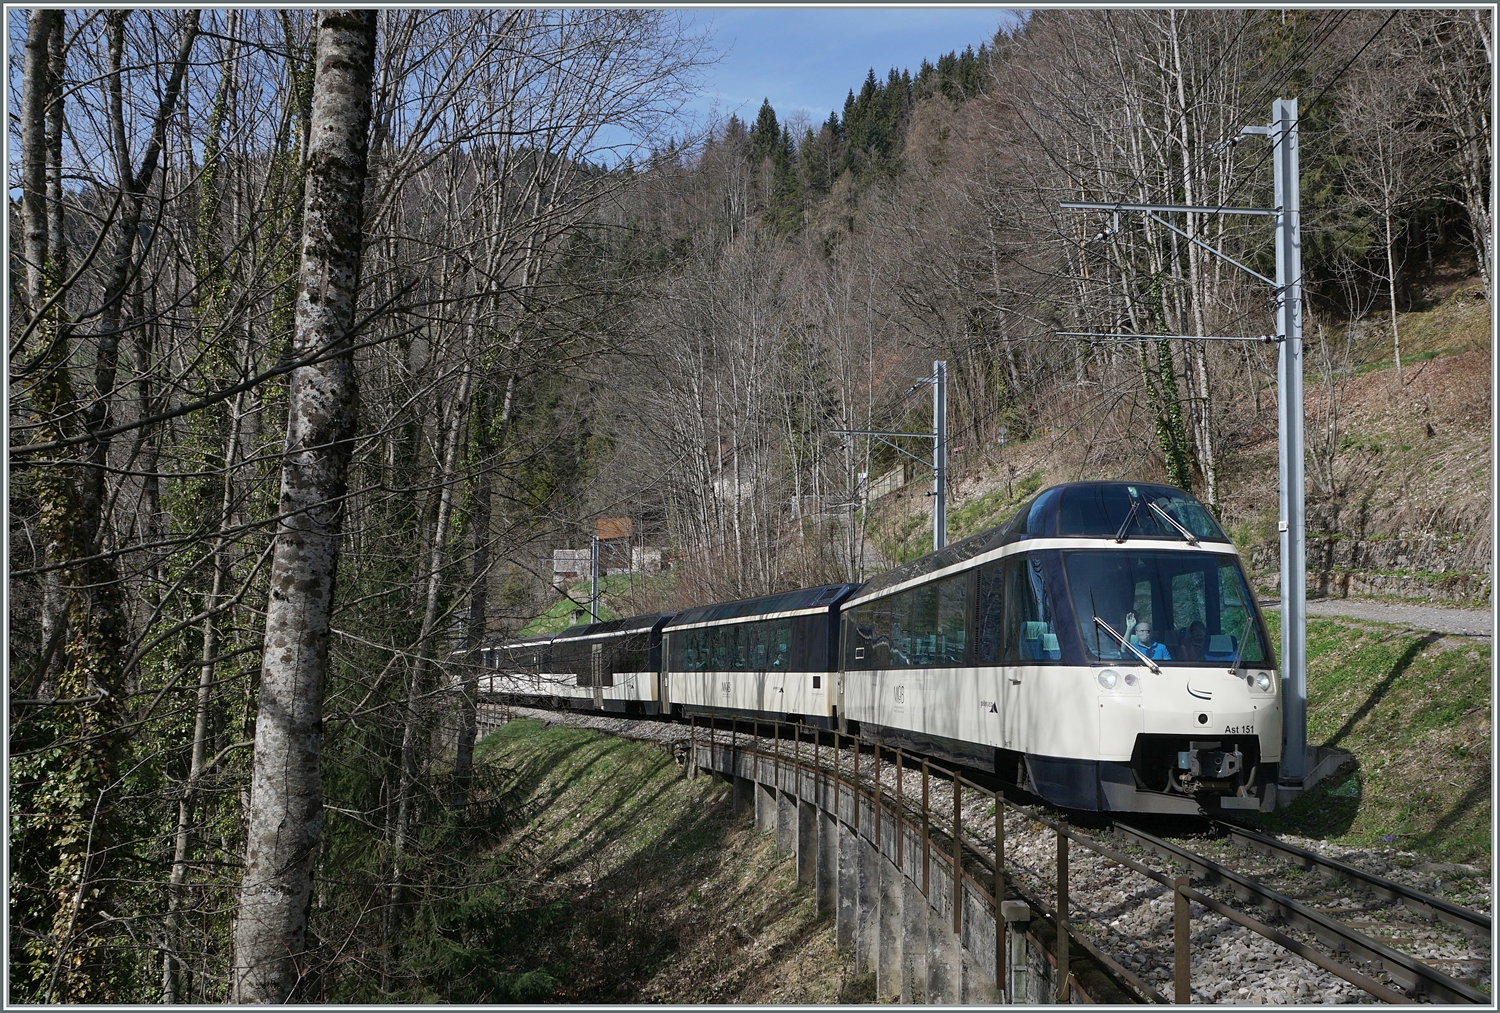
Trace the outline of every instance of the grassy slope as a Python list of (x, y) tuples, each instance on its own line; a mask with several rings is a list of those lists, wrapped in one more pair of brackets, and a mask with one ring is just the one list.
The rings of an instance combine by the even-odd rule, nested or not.
[(677, 764), (661, 749), (582, 730), (517, 720), (482, 740), (480, 755), (514, 770), (535, 815), (511, 840), (525, 843), (523, 895), (515, 907), (512, 930), (496, 940), (502, 961), (514, 971), (541, 970), (556, 982), (550, 999), (581, 1002), (746, 1002), (779, 1003), (860, 1001), (870, 985), (854, 979), (834, 949), (831, 919), (817, 917), (810, 890), (796, 890), (790, 856), (777, 856), (770, 835), (756, 834), (747, 816), (731, 816), (728, 787), (706, 777), (685, 781)]
[[(1479, 642), (1417, 633), (1382, 624), (1340, 619), (1313, 619), (1308, 622), (1308, 737), (1311, 744), (1337, 747), (1352, 754), (1357, 764), (1318, 784), (1290, 808), (1258, 820), (1271, 829), (1361, 846), (1384, 844), (1440, 860), (1491, 862), (1491, 788), (1490, 645)], [(1279, 615), (1267, 615), (1273, 638), (1279, 637)]]
[[(570, 588), (566, 597), (561, 598), (539, 616), (532, 620), (518, 632), (517, 636), (529, 636), (561, 632), (572, 625), (572, 613), (579, 608), (583, 608), (587, 622), (587, 605), (590, 595), (590, 583), (584, 580)], [(628, 575), (602, 576), (599, 583), (600, 597), (598, 608), (599, 620), (605, 621), (620, 617), (613, 603), (630, 590), (631, 579)]]

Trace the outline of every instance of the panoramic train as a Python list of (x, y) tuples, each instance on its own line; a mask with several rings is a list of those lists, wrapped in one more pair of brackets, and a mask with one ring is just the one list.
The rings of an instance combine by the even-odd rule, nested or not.
[(1273, 807), (1282, 740), (1280, 685), (1269, 638), (1234, 545), (1202, 503), (1174, 486), (1095, 480), (1054, 486), (1037, 494), (1007, 522), (858, 584), (831, 585), (659, 614), (577, 626), (559, 634), (500, 642), (483, 649), (481, 691), (517, 703), (661, 716), (714, 715), (789, 720), (850, 733), (992, 773), (1065, 808), (1185, 814)]

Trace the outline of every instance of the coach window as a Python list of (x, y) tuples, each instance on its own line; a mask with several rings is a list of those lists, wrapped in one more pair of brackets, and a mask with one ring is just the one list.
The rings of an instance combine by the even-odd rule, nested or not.
[(978, 663), (983, 664), (997, 664), (1001, 656), (1001, 645), (1004, 616), (1002, 607), (1003, 599), (1004, 567), (1001, 561), (982, 568), (978, 582), (977, 637)]
[(888, 660), (884, 667), (894, 669), (912, 667), (912, 611), (913, 597), (910, 591), (887, 598), (885, 604), (890, 617), (890, 644)]
[(709, 648), (714, 658), (713, 672), (729, 672), (729, 661), (733, 646), (729, 641), (730, 626), (708, 626)]
[(893, 603), (892, 599), (883, 599), (872, 603), (872, 615), (873, 641), (869, 669), (882, 670), (890, 668), (892, 663), (892, 645)]
[(790, 667), (791, 647), (791, 621), (788, 617), (770, 623), (770, 630), (768, 636), (768, 667), (775, 671), (785, 671)]
[(704, 630), (698, 629), (670, 633), (674, 662), (674, 669), (680, 671), (696, 671), (704, 667), (706, 652), (699, 651), (704, 641)]
[(714, 628), (721, 641), (724, 660), (723, 670), (736, 671), (744, 671), (746, 664), (746, 655), (743, 628), (737, 623)]
[(961, 574), (943, 581), (938, 586), (938, 627), (935, 664), (946, 667), (963, 665), (966, 634), (966, 603), (967, 577)]
[(637, 633), (622, 639), (611, 667), (613, 672), (624, 673), (635, 673), (647, 671), (648, 663), (648, 653), (649, 639), (646, 633)]
[(910, 665), (925, 668), (934, 664), (937, 651), (939, 587), (934, 583), (915, 588), (910, 592), (913, 601), (912, 616)]
[(1032, 662), (1057, 660), (1061, 658), (1060, 647), (1042, 557), (1036, 554), (1006, 559), (1004, 566), (1005, 577), (1004, 596), (1004, 660), (1008, 662)]
[(768, 651), (767, 636), (769, 632), (769, 624), (764, 622), (758, 622), (746, 626), (748, 652), (749, 656), (749, 669), (755, 671), (764, 671), (768, 665)]

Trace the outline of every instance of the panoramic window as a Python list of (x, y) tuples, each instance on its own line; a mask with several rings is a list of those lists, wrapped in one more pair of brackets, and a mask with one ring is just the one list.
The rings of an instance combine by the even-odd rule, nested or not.
[(1012, 663), (1034, 663), (1061, 660), (1060, 645), (1042, 557), (1037, 554), (1007, 558), (1004, 562), (1004, 661)]
[(791, 619), (779, 619), (768, 624), (769, 628), (767, 636), (767, 668), (773, 671), (784, 671), (789, 668), (791, 655)]
[(938, 584), (939, 591), (937, 644), (935, 654), (935, 664), (947, 667), (963, 665), (966, 639), (966, 609), (967, 575), (961, 573)]
[(1004, 567), (999, 562), (983, 567), (979, 574), (977, 649), (979, 664), (996, 664), (1001, 656), (1000, 644), (1004, 618), (1002, 605), (1003, 601)]
[(1270, 658), (1243, 576), (1234, 557), (1198, 552), (1143, 552), (1135, 553), (1078, 551), (1063, 553), (1070, 595), (1090, 661), (1137, 659), (1135, 653), (1121, 644), (1118, 638), (1093, 621), (1096, 616), (1155, 662), (1175, 664), (1229, 664), (1238, 658), (1241, 664), (1262, 665)]
[(1194, 499), (1183, 493), (1144, 486), (1108, 484), (1064, 488), (1059, 509), (1058, 534), (1100, 537), (1134, 537), (1183, 539), (1183, 534), (1173, 522), (1197, 538), (1213, 541), (1228, 541), (1215, 519)]
[(647, 672), (649, 665), (649, 633), (638, 633), (622, 638), (616, 649), (616, 653), (611, 667), (614, 672), (625, 673)]

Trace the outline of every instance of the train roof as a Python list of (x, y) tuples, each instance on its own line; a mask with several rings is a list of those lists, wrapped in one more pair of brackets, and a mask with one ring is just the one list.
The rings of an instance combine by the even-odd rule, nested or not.
[(1056, 485), (1042, 491), (1018, 509), (1008, 522), (953, 543), (923, 557), (870, 578), (860, 589), (860, 597), (954, 565), (1010, 543), (1038, 537), (1115, 537), (1129, 517), (1129, 537), (1181, 540), (1180, 533), (1147, 505), (1155, 502), (1198, 539), (1215, 542), (1230, 542), (1210, 512), (1190, 493), (1162, 483), (1117, 481), (1086, 481)]
[(523, 648), (533, 646), (549, 644), (554, 638), (554, 634), (542, 634), (510, 639), (493, 645), (493, 646), (506, 649), (515, 648)]
[(553, 641), (591, 638), (610, 635), (620, 635), (650, 631), (663, 621), (671, 618), (674, 613), (655, 613), (573, 626), (553, 636)]
[(825, 609), (836, 605), (861, 585), (846, 583), (797, 590), (742, 600), (710, 604), (678, 613), (667, 623), (667, 627), (678, 627), (716, 622), (727, 620)]

